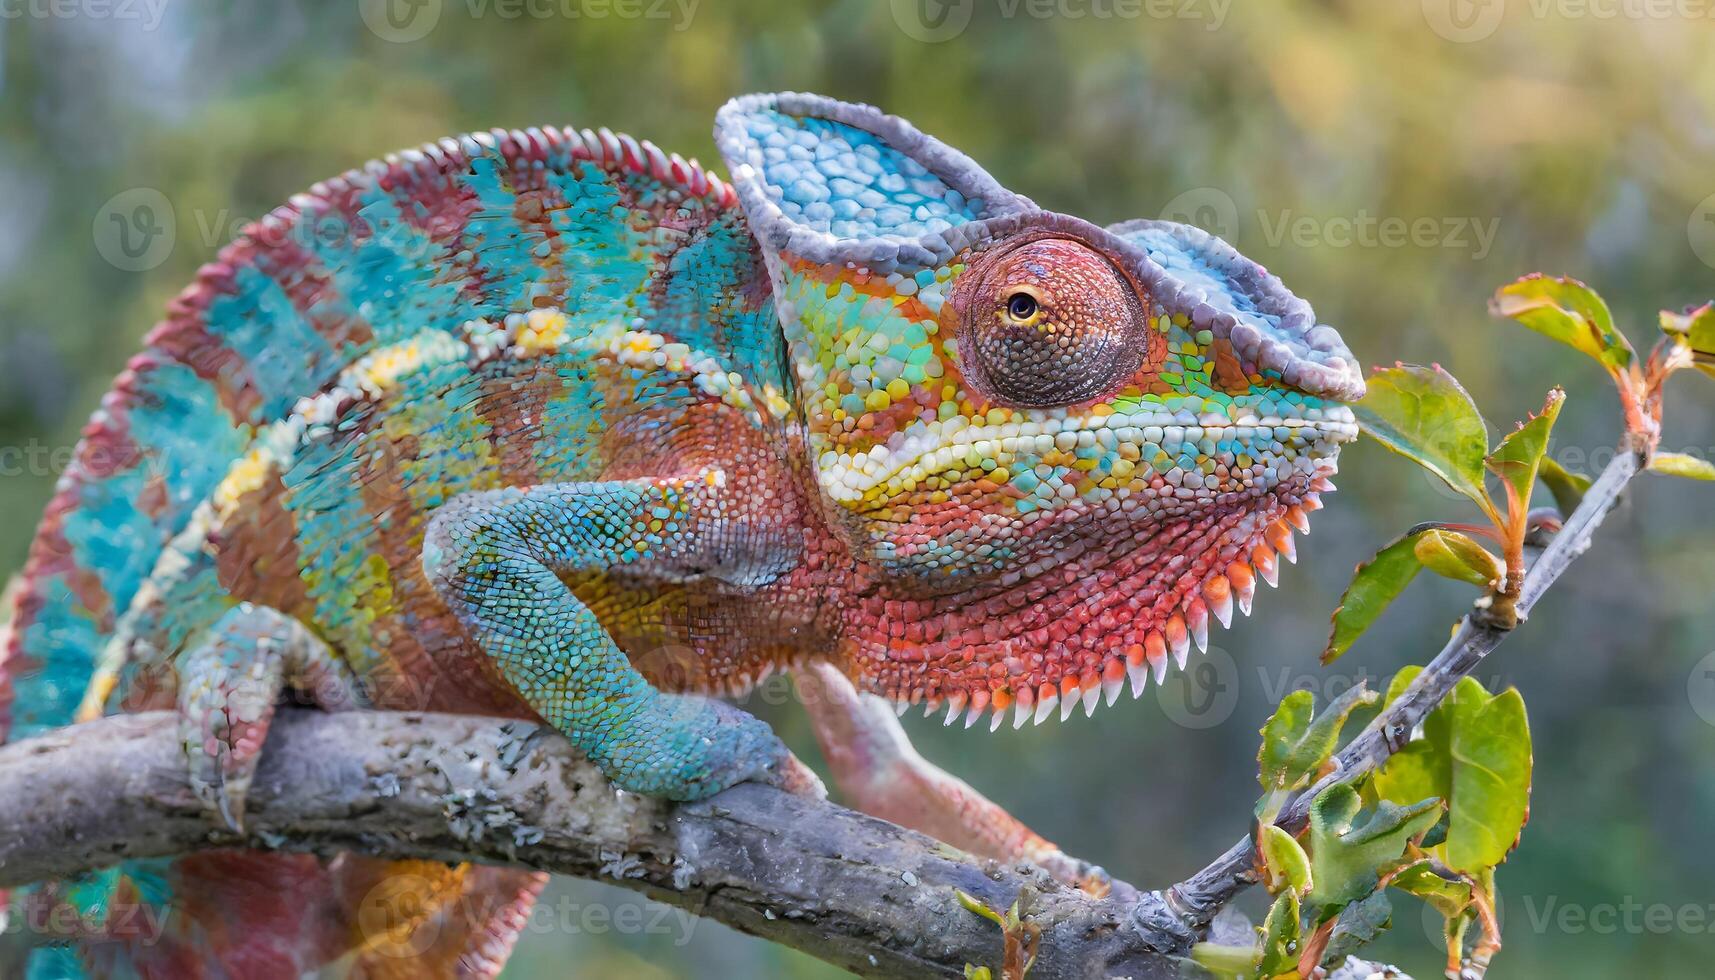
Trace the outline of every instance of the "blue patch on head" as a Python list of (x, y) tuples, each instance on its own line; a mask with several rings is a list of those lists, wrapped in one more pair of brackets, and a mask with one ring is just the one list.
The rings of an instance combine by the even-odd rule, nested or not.
[(844, 239), (915, 238), (985, 217), (985, 201), (967, 198), (917, 161), (866, 130), (826, 119), (797, 117), (771, 110), (755, 112), (744, 121), (747, 133), (760, 150), (759, 176), (765, 192), (792, 222)]

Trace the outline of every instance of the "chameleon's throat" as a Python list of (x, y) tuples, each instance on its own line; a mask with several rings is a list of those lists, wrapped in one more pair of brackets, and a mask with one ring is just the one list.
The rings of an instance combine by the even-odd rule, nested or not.
[(1090, 549), (1078, 557), (983, 594), (916, 598), (883, 594), (857, 601), (847, 620), (848, 669), (866, 689), (894, 700), (901, 710), (921, 702), (929, 713), (946, 708), (948, 724), (962, 714), (967, 727), (988, 711), (994, 729), (1012, 708), (1015, 728), (1029, 718), (1039, 722), (1057, 711), (1064, 718), (1080, 703), (1089, 714), (1103, 699), (1111, 705), (1128, 682), (1135, 697), (1153, 674), (1159, 684), (1171, 660), (1183, 666), (1193, 644), (1206, 649), (1211, 616), (1225, 627), (1236, 608), (1248, 614), (1257, 579), (1274, 585), (1280, 556), (1296, 561), (1293, 531), (1308, 531), (1307, 513), (1321, 508), (1320, 494), (1334, 488), (1324, 474), (1304, 482), (1279, 488), (1248, 508), (1168, 520), (1142, 533), (1124, 550)]

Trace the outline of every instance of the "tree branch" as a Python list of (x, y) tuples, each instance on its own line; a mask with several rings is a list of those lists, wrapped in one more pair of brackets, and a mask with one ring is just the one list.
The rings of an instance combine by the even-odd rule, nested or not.
[(167, 712), (110, 717), (0, 749), (0, 888), (78, 873), (124, 860), (227, 847), (370, 855), (520, 866), (617, 883), (864, 975), (880, 977), (962, 976), (966, 962), (999, 968), (1003, 939), (998, 927), (958, 905), (955, 888), (1003, 910), (1019, 897), (1044, 936), (1032, 980), (1102, 976), (1175, 977), (1180, 964), (1160, 951), (1184, 944), (1156, 897), (1141, 905), (1091, 898), (1030, 867), (984, 862), (921, 835), (834, 805), (747, 783), (701, 803), (677, 806), (614, 791), (563, 737), (529, 723), (453, 715), (281, 710), (273, 727), (249, 801), (244, 835), (217, 827), (202, 813), (189, 788), (174, 716)]
[[(1252, 839), (1241, 839), (1206, 868), (1163, 893), (1097, 900), (1055, 882), (1037, 868), (979, 860), (929, 838), (831, 804), (748, 783), (702, 803), (676, 806), (613, 791), (594, 768), (554, 733), (528, 723), (454, 715), (281, 711), (249, 798), (246, 834), (213, 826), (190, 793), (173, 715), (165, 713), (110, 717), (0, 749), (0, 888), (79, 873), (125, 860), (225, 847), (477, 862), (608, 880), (870, 977), (962, 976), (965, 963), (998, 967), (1003, 939), (994, 924), (959, 907), (955, 889), (1002, 909), (1018, 898), (1043, 935), (1033, 980), (1096, 976), (1175, 977), (1183, 956), (1221, 907), (1254, 882)], [(1305, 826), (1310, 801), (1330, 785), (1359, 777), (1403, 747), (1413, 729), (1508, 635), (1467, 616), (1452, 639), (1405, 692), (1334, 757), (1332, 771), (1285, 806), (1277, 822), (1293, 833)], [(1583, 551), (1643, 461), (1624, 452), (1609, 465), (1527, 575), (1517, 607), (1523, 616)]]
[[(1333, 758), (1333, 769), (1284, 807), (1275, 823), (1294, 834), (1305, 826), (1311, 801), (1332, 784), (1351, 781), (1375, 768), (1406, 744), (1417, 725), (1450, 694), (1459, 680), (1472, 672), (1510, 633), (1482, 625), (1468, 613), (1452, 638), (1408, 688)], [(1622, 492), (1647, 461), (1638, 454), (1623, 450), (1606, 468), (1528, 572), (1517, 605), (1521, 620), (1562, 573), (1589, 548), (1595, 531), (1619, 502)], [(1253, 839), (1247, 835), (1201, 871), (1167, 891), (1166, 903), (1194, 929), (1205, 928), (1218, 910), (1255, 881)]]

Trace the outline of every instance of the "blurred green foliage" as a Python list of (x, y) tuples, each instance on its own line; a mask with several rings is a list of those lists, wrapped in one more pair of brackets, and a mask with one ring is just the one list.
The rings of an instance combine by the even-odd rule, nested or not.
[[(1584, 357), (1490, 322), (1483, 303), (1496, 286), (1532, 269), (1575, 275), (1603, 292), (1621, 323), (1643, 331), (1658, 307), (1706, 301), (1715, 285), (1715, 33), (1705, 5), (1440, 0), (1122, 1), (642, 0), (416, 0), (439, 19), (422, 39), (394, 42), (366, 27), (358, 0), (134, 4), (135, 17), (13, 15), (0, 20), (0, 502), (0, 569), (15, 569), (76, 430), (164, 304), (240, 225), (315, 181), (387, 151), (468, 129), (553, 123), (614, 127), (710, 162), (713, 110), (734, 93), (798, 88), (882, 105), (972, 154), (1008, 185), (1045, 205), (1103, 222), (1179, 209), (1208, 221), (1283, 278), (1369, 362), (1442, 361), (1494, 418), (1524, 417), (1553, 383), (1575, 386), (1549, 455), (1572, 470), (1598, 470), (1620, 432), (1616, 403)], [(1494, 690), (1515, 682), (1529, 698), (1539, 747), (1531, 831), (1506, 868), (1502, 976), (1705, 976), (1715, 924), (1715, 850), (1702, 845), (1715, 804), (1715, 609), (1715, 531), (1703, 485), (1644, 480), (1633, 503), (1481, 678)], [(1462, 585), (1437, 580), (1405, 595), (1356, 654), (1325, 670), (1315, 660), (1351, 565), (1410, 523), (1455, 512), (1458, 504), (1409, 463), (1363, 444), (1346, 452), (1340, 487), (1281, 587), (1230, 633), (1184, 678), (1086, 720), (988, 736), (911, 721), (922, 748), (1072, 851), (1140, 884), (1164, 884), (1198, 868), (1246, 828), (1257, 728), (1292, 686), (1312, 686), (1321, 699), (1431, 653), (1469, 597)], [(688, 931), (593, 927), (576, 911), (535, 918), (508, 976), (828, 976), (828, 968), (701, 921)], [(178, 233), (166, 260), (142, 273), (116, 269), (95, 247), (105, 201), (139, 186), (161, 190), (172, 205)], [(1400, 901), (1394, 929), (1377, 950), (1423, 976), (1438, 973), (1438, 926)], [(1709, 392), (1684, 382), (1663, 448), (1715, 455)], [(608, 887), (566, 881), (549, 898), (574, 909), (636, 900)], [(956, 38), (927, 44), (913, 10), (973, 16)], [(782, 704), (764, 713), (813, 760), (800, 711)]]

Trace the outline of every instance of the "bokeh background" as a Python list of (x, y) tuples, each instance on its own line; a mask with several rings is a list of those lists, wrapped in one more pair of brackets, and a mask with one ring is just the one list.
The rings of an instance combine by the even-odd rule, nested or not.
[[(469, 129), (554, 123), (613, 127), (712, 162), (712, 113), (734, 93), (795, 88), (877, 103), (970, 152), (1005, 183), (1046, 206), (1103, 221), (1163, 215), (1201, 222), (1280, 274), (1369, 362), (1440, 361), (1465, 382), (1497, 427), (1524, 415), (1555, 382), (1572, 390), (1552, 452), (1572, 469), (1605, 464), (1617, 433), (1616, 401), (1592, 365), (1567, 349), (1486, 318), (1484, 300), (1498, 284), (1531, 270), (1573, 274), (1600, 288), (1636, 339), (1652, 336), (1656, 309), (1715, 297), (1715, 0), (839, 0), (270, 0), (0, 0), (0, 574), (21, 565), (33, 523), (85, 417), (165, 302), (241, 225), (312, 182), (387, 151)], [(1538, 746), (1532, 822), (1500, 877), (1506, 925), (1496, 976), (1707, 976), (1715, 940), (1715, 686), (1715, 490), (1651, 478), (1482, 679), (1523, 688)], [(1344, 454), (1340, 487), (1283, 582), (1188, 675), (1088, 719), (990, 735), (908, 721), (922, 749), (1071, 850), (1142, 886), (1162, 886), (1195, 870), (1243, 832), (1253, 798), (1256, 731), (1274, 702), (1295, 686), (1329, 694), (1431, 655), (1467, 599), (1460, 586), (1423, 580), (1336, 669), (1316, 666), (1329, 615), (1355, 561), (1413, 521), (1464, 513), (1406, 462), (1363, 443)], [(830, 967), (601, 885), (560, 881), (527, 932), (508, 977), (833, 976)], [(1690, 378), (1674, 385), (1666, 447), (1706, 456), (1715, 451), (1715, 388)], [(1403, 897), (1379, 953), (1426, 977), (1440, 961), (1419, 908)], [(752, 702), (813, 762), (804, 716), (777, 685)], [(166, 205), (148, 237), (119, 232), (139, 201)]]

